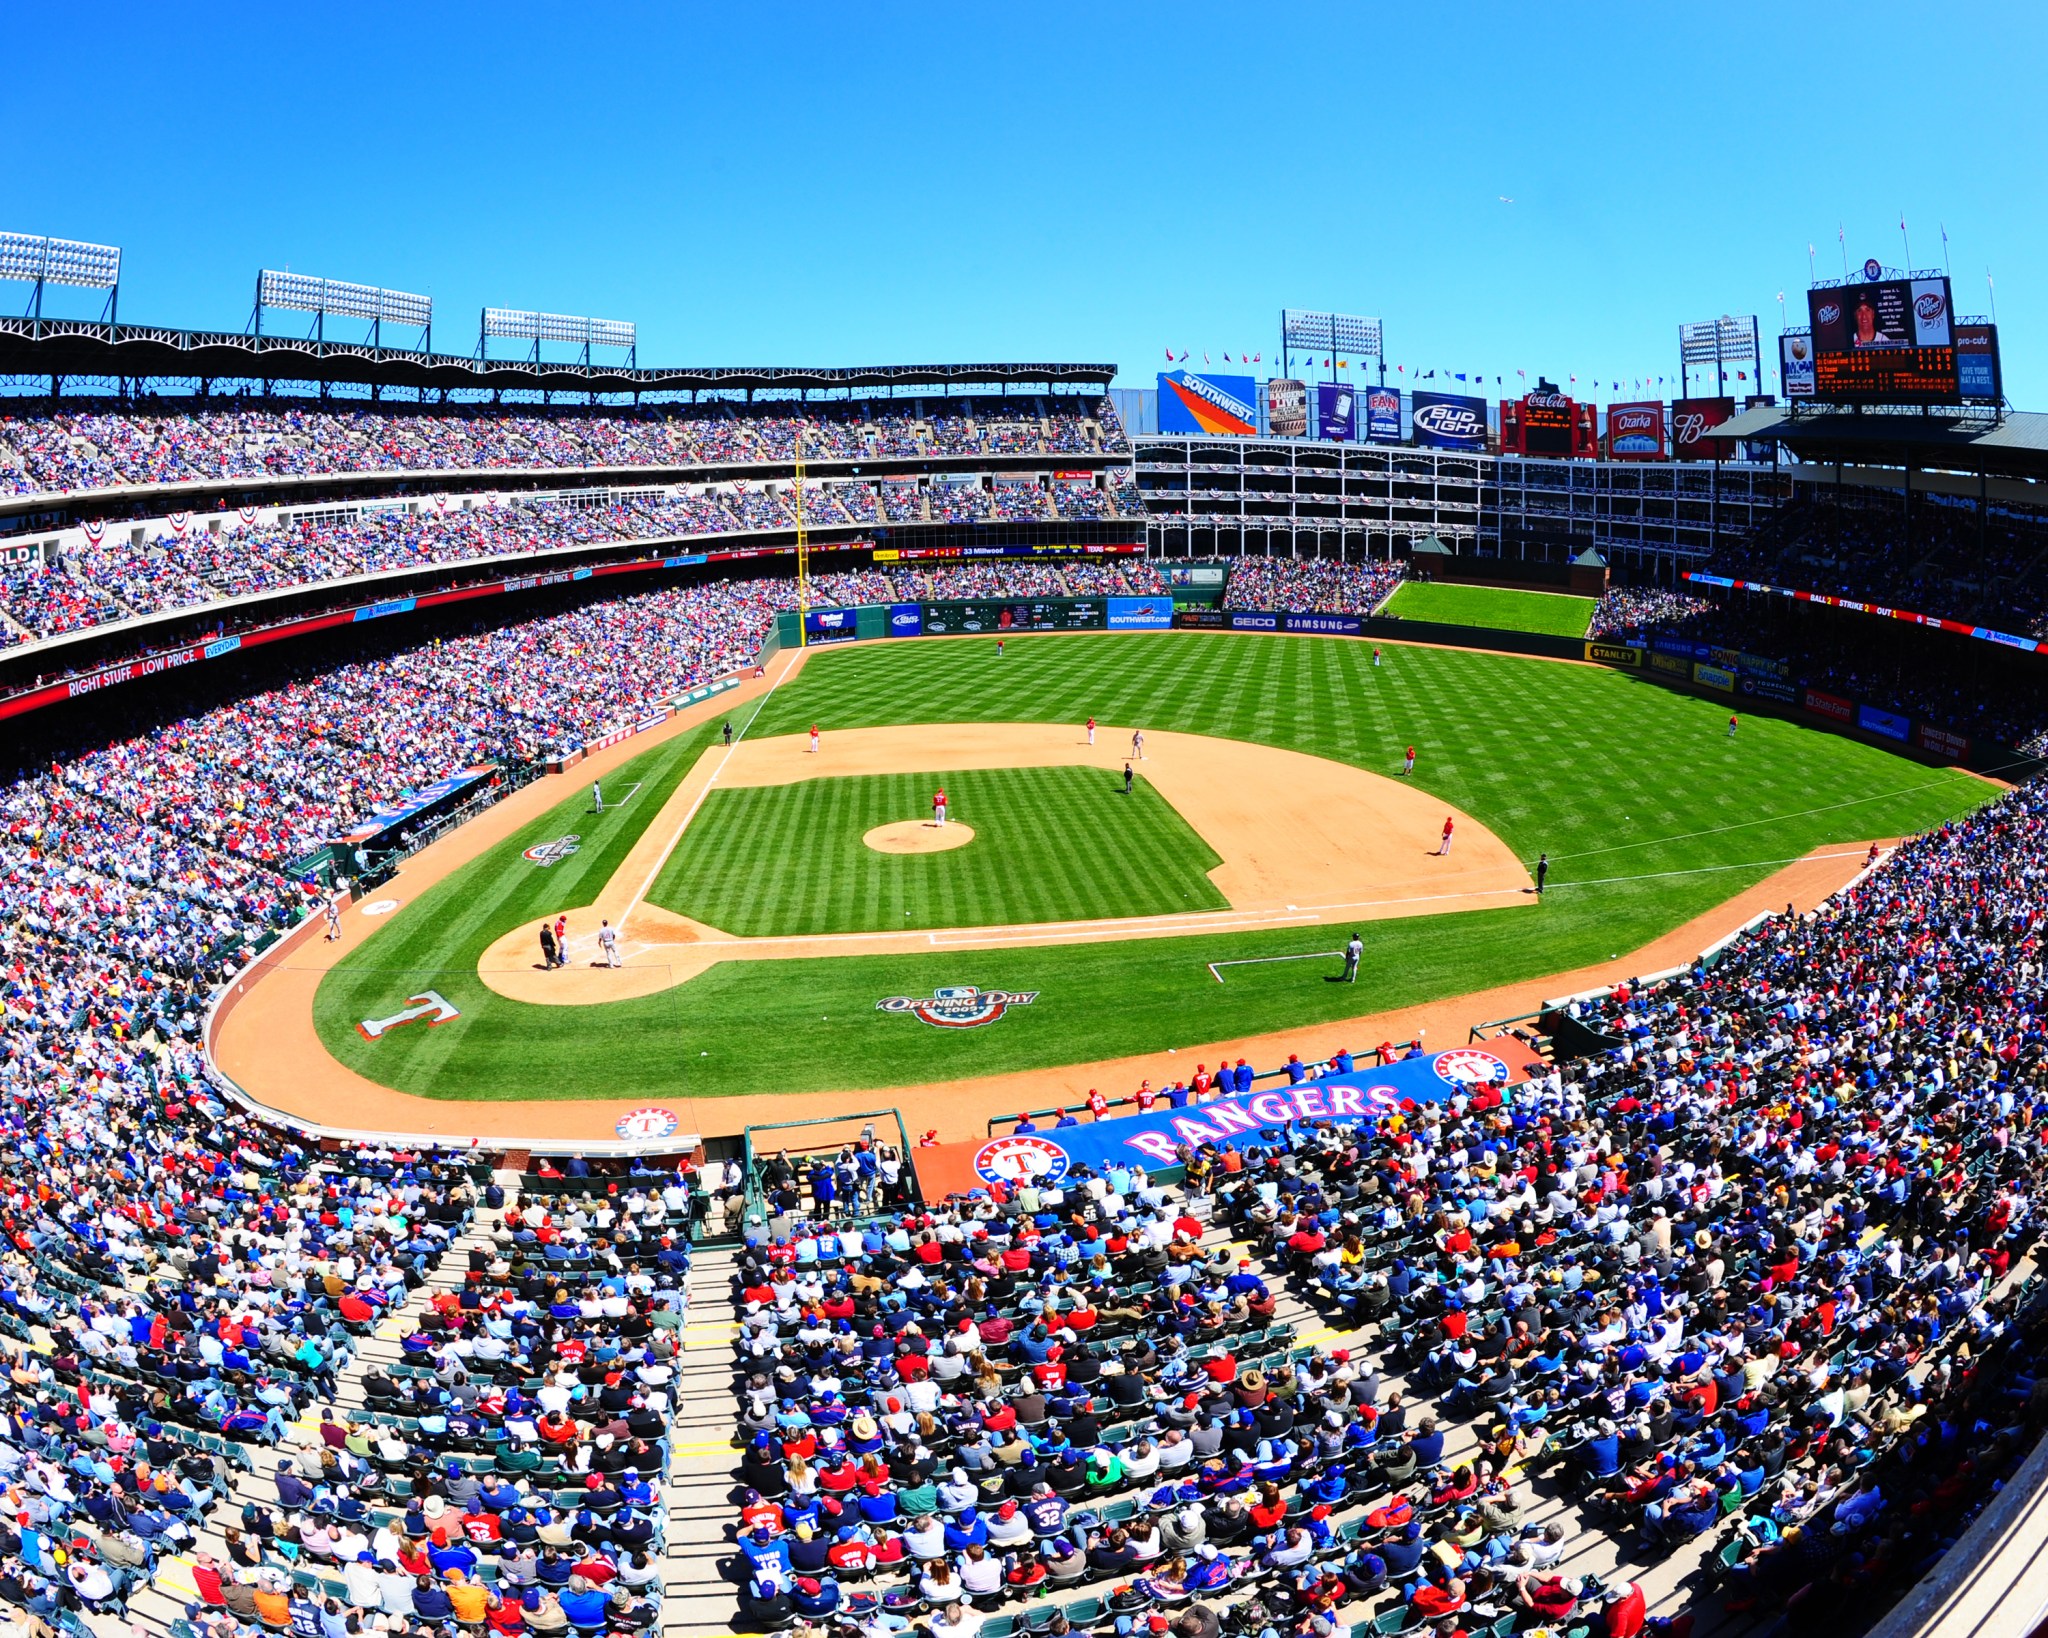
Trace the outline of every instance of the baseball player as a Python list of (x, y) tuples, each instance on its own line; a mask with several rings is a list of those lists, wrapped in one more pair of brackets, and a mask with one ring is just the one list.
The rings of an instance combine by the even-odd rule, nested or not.
[(1135, 760), (1144, 760), (1144, 736), (1141, 730), (1134, 730), (1132, 738), (1132, 750)]
[(1727, 726), (1727, 737), (1735, 737), (1738, 729), (1738, 718), (1735, 714), (1731, 714)]
[(567, 948), (566, 915), (558, 915), (554, 927), (554, 931), (557, 954), (556, 966), (566, 966), (568, 961)]
[(1412, 744), (1407, 747), (1402, 771), (1404, 777), (1411, 776), (1416, 762), (1416, 750)]
[(1096, 720), (1091, 715), (1086, 724), (1086, 732), (1087, 744), (1091, 747), (1096, 743)]
[(809, 754), (818, 754), (820, 747), (820, 734), (818, 726), (814, 722), (809, 729)]
[(1543, 852), (1539, 856), (1534, 873), (1536, 894), (1540, 897), (1544, 891), (1546, 879), (1549, 872), (1549, 866), (1547, 852)]
[(730, 747), (733, 739), (732, 726), (728, 718), (723, 725), (723, 738), (725, 746)]
[(1134, 775), (1131, 763), (1127, 759), (1123, 774), (1123, 793), (1127, 796), (1133, 792)]
[(1003, 657), (1005, 646), (1005, 640), (999, 637), (996, 646), (996, 657), (999, 659)]
[(338, 941), (342, 936), (339, 904), (337, 899), (330, 897), (325, 904), (326, 937), (328, 941)]
[(1454, 820), (1453, 816), (1447, 816), (1444, 822), (1439, 847), (1437, 851), (1438, 856), (1447, 856), (1451, 853), (1454, 833)]
[(618, 968), (620, 963), (617, 947), (617, 933), (605, 919), (601, 924), (598, 940), (603, 951), (607, 967)]
[(1362, 938), (1355, 930), (1347, 942), (1344, 951), (1344, 961), (1343, 982), (1356, 984), (1363, 951)]
[(1372, 666), (1376, 669), (1380, 668), (1382, 663), (1382, 656), (1380, 647), (1375, 645), (1372, 650)]
[(593, 801), (595, 811), (601, 814), (604, 810), (602, 796), (601, 781), (593, 781)]
[(947, 822), (948, 810), (948, 799), (944, 788), (939, 788), (933, 795), (932, 802), (934, 821), (938, 827), (944, 828)]

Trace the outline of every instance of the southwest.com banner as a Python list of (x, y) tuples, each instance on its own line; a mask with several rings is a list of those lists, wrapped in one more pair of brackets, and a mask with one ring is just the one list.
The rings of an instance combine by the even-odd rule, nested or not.
[(1257, 382), (1250, 376), (1211, 376), (1181, 370), (1158, 373), (1160, 433), (1195, 433), (1249, 437), (1257, 435)]
[(1106, 599), (1108, 628), (1114, 630), (1167, 630), (1173, 627), (1174, 605), (1170, 594), (1151, 597), (1111, 597)]

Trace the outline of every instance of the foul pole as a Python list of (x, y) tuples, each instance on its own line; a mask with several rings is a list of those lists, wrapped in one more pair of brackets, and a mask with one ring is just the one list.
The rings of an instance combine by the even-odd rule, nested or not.
[(807, 647), (807, 633), (809, 602), (809, 578), (807, 524), (806, 518), (804, 450), (807, 427), (800, 422), (797, 432), (795, 450), (796, 520), (796, 552), (800, 648)]

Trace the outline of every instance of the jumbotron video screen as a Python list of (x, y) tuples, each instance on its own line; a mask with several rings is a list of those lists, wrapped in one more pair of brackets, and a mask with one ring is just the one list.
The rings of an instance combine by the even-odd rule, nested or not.
[(1808, 291), (1817, 398), (1839, 402), (1951, 403), (1960, 397), (1950, 286), (1947, 277), (1878, 278)]

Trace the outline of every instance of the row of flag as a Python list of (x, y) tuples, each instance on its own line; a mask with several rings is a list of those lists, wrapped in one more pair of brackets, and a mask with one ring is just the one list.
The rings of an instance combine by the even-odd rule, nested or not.
[[(1397, 374), (1417, 382), (1437, 379), (1482, 386), (1489, 383), (1488, 372), (1429, 369), (1409, 372), (1404, 364), (1396, 363), (1393, 367)], [(1647, 376), (1638, 379), (1609, 381), (1608, 391), (1641, 390), (1683, 385), (1678, 378)], [(1318, 363), (1313, 357), (1303, 362), (1307, 368), (1346, 369), (1350, 360), (1325, 357)], [(1261, 353), (1232, 355), (1226, 352), (1220, 355), (1223, 363), (1244, 365), (1262, 363)], [(1185, 363), (1191, 356), (1190, 350), (1167, 347), (1165, 353), (1168, 364)], [(1745, 369), (1736, 369), (1728, 372), (1735, 381), (1749, 383), (1752, 375)], [(1492, 384), (1504, 386), (1508, 377), (1495, 372), (1490, 378)], [(1518, 369), (1512, 373), (1519, 382), (1525, 383), (1529, 380), (1527, 370)], [(1214, 366), (1211, 355), (1205, 351), (1201, 357), (1206, 368)], [(1585, 385), (1598, 391), (1600, 380), (1590, 377)], [(1580, 380), (1576, 375), (1567, 375), (1567, 385), (1577, 386)]]

